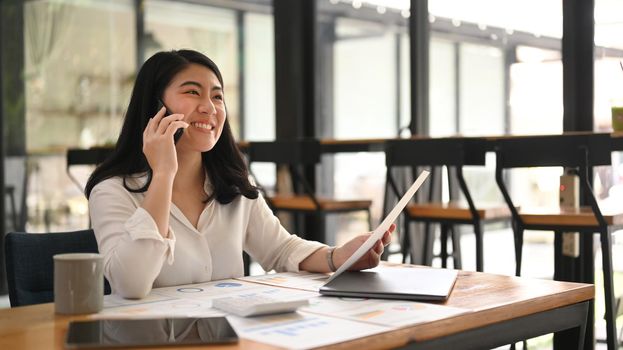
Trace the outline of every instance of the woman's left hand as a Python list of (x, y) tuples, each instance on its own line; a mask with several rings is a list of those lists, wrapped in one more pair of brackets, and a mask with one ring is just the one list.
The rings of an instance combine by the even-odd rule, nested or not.
[[(351, 271), (356, 271), (375, 267), (379, 264), (381, 255), (384, 251), (384, 247), (388, 245), (391, 241), (391, 235), (397, 226), (393, 223), (384, 234), (382, 238), (375, 243), (371, 249), (367, 252), (356, 262), (348, 269)], [(341, 247), (336, 248), (333, 254), (333, 259), (334, 265), (338, 268), (370, 237), (371, 233), (360, 235), (352, 239)]]

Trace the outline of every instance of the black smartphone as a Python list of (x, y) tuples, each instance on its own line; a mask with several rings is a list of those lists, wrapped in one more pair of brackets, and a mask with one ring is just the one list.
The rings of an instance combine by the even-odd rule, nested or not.
[(75, 321), (70, 322), (65, 344), (66, 349), (92, 348), (145, 347), (166, 345), (215, 344), (233, 343), (238, 341), (238, 336), (225, 317), (208, 317), (204, 318), (170, 318), (148, 319), (122, 319)]
[[(161, 99), (158, 100), (158, 104), (157, 111), (159, 111), (164, 105), (165, 109), (165, 116), (167, 116), (173, 114), (166, 106)], [(174, 142), (175, 144), (178, 142), (182, 135), (184, 130), (184, 128), (178, 128), (174, 134)]]

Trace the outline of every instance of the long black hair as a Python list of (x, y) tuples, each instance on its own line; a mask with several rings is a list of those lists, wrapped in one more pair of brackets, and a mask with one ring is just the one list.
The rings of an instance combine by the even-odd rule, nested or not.
[[(143, 146), (143, 132), (150, 118), (157, 113), (158, 103), (165, 89), (176, 74), (193, 63), (202, 65), (214, 72), (223, 88), (223, 80), (217, 65), (210, 59), (201, 53), (191, 50), (175, 50), (156, 53), (145, 62), (138, 73), (122, 128), (113, 153), (92, 173), (86, 185), (85, 194), (88, 199), (92, 190), (97, 184), (106, 179), (117, 176), (122, 177), (124, 186), (130, 192), (145, 192), (151, 182), (153, 173), (142, 150)], [(232, 134), (228, 119), (226, 118), (221, 136), (211, 151), (202, 153), (202, 163), (213, 189), (207, 201), (215, 199), (222, 204), (228, 204), (240, 195), (253, 199), (258, 198), (258, 189), (249, 182), (249, 171)], [(139, 174), (147, 174), (147, 181), (141, 188), (130, 188), (127, 184), (127, 178)]]

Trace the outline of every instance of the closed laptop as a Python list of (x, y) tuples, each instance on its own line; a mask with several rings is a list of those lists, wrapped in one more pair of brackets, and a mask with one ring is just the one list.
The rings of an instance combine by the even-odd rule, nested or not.
[(410, 300), (437, 301), (447, 300), (455, 283), (458, 274), (457, 270), (417, 267), (380, 268), (370, 271), (346, 271), (320, 288), (320, 293), (324, 295), (336, 296)]

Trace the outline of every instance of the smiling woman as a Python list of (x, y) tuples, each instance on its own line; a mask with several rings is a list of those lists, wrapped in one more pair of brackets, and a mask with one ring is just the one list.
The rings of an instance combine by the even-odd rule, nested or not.
[(201, 65), (193, 63), (176, 75), (164, 92), (162, 99), (171, 111), (181, 114), (190, 127), (181, 139), (177, 147), (183, 149), (190, 148), (202, 152), (212, 150), (222, 132), (226, 117), (223, 87), (216, 75), (213, 71)]
[[(221, 73), (215, 63), (201, 53), (189, 50), (174, 51), (157, 53), (146, 62), (139, 72), (118, 141), (116, 150), (111, 157), (93, 172), (86, 187), (86, 193), (88, 198), (94, 186), (106, 179), (116, 176), (123, 176), (123, 184), (128, 191), (141, 193), (147, 191), (154, 175), (164, 173), (176, 173), (178, 169), (178, 158), (192, 153), (196, 157), (195, 162), (202, 165), (209, 179), (215, 186), (214, 198), (223, 203), (228, 203), (240, 193), (252, 198), (257, 197), (257, 192), (248, 181), (243, 160), (238, 150), (226, 117)], [(209, 131), (210, 137), (205, 137), (205, 130), (194, 126), (190, 128), (180, 140), (177, 147), (173, 146), (173, 134), (179, 127), (188, 128), (190, 123), (209, 123), (216, 126), (216, 131)], [(142, 187), (134, 188), (128, 184), (129, 179), (135, 174), (141, 174), (147, 177)], [(158, 100), (163, 102), (174, 114), (165, 117), (165, 108), (158, 110)], [(214, 149), (214, 153), (202, 153)], [(205, 174), (201, 173), (198, 177), (203, 178)], [(222, 141), (217, 143), (222, 133)], [(206, 158), (201, 162), (201, 157)]]
[[(243, 251), (248, 252), (265, 270), (327, 272), (337, 269), (363, 244), (369, 234), (359, 235), (339, 248), (330, 248), (321, 243), (304, 240), (287, 232), (281, 225), (255, 187), (249, 180), (249, 173), (235, 142), (228, 122), (223, 79), (217, 65), (203, 54), (190, 50), (158, 52), (144, 63), (138, 74), (119, 138), (113, 154), (93, 172), (86, 187), (92, 223), (100, 252), (104, 255), (104, 270), (114, 292), (124, 297), (137, 298), (146, 296), (153, 287), (202, 282), (243, 276)], [(376, 266), (384, 247), (391, 239), (392, 226), (350, 269), (360, 270)], [(174, 143), (174, 135), (179, 128), (185, 129), (178, 143)]]

